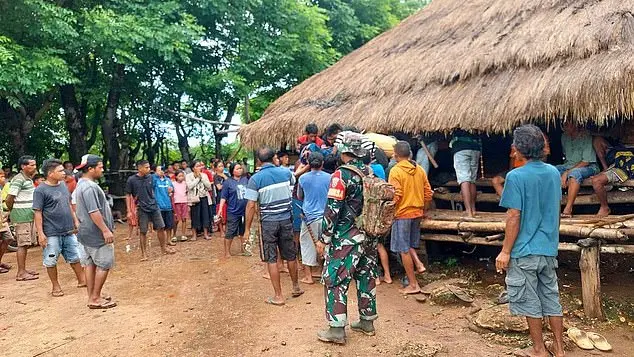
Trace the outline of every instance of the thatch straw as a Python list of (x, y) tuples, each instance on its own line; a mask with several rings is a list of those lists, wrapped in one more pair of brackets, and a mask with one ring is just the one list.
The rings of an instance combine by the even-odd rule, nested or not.
[(520, 123), (537, 122), (552, 125), (556, 120), (571, 119), (583, 123), (591, 122), (601, 125), (618, 116), (629, 119), (634, 112), (634, 0), (567, 0), (525, 0), (521, 1), (495, 0), (435, 0), (429, 6), (347, 56), (331, 67), (305, 81), (271, 104), (260, 120), (240, 129), (241, 142), (250, 147), (265, 144), (273, 145), (293, 141), (307, 123), (314, 122), (321, 127), (337, 122), (370, 131), (385, 132), (397, 131), (414, 132), (436, 131), (447, 132), (457, 128), (492, 133), (508, 132)]

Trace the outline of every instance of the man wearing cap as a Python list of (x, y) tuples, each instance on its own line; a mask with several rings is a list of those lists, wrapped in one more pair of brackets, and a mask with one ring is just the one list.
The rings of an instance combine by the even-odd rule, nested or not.
[(114, 266), (114, 220), (105, 194), (96, 181), (102, 177), (103, 171), (103, 163), (100, 157), (93, 155), (83, 155), (81, 164), (77, 167), (83, 174), (77, 185), (74, 195), (74, 200), (76, 204), (76, 215), (79, 222), (78, 234), (80, 261), (85, 270), (86, 282), (88, 294), (88, 309), (103, 309), (115, 307), (116, 303), (110, 299), (102, 297), (101, 292), (107, 278), (109, 271)]
[(323, 232), (316, 245), (319, 254), (325, 254), (325, 260), (321, 283), (325, 285), (326, 315), (330, 329), (319, 332), (318, 337), (321, 341), (340, 344), (346, 344), (345, 327), (347, 323), (347, 297), (349, 284), (353, 279), (357, 282), (358, 307), (361, 321), (351, 324), (351, 329), (371, 336), (375, 333), (373, 322), (377, 317), (376, 308), (376, 260), (371, 257), (364, 244), (366, 240), (365, 234), (358, 228), (356, 221), (363, 211), (363, 176), (371, 174), (361, 160), (367, 152), (362, 146), (362, 136), (357, 133), (346, 133), (338, 148), (344, 165), (336, 170), (331, 178), (328, 193), (328, 198), (322, 226)]

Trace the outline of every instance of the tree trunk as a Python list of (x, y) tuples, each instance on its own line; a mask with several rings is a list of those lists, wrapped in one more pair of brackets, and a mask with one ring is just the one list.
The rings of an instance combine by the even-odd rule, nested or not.
[[(217, 131), (220, 130), (225, 130), (229, 127), (227, 126), (214, 127), (214, 131), (215, 151), (216, 157), (220, 157), (222, 153), (222, 145), (221, 141), (228, 135), (226, 134), (218, 134)], [(237, 106), (240, 100), (236, 99), (233, 99), (228, 105), (225, 117), (223, 122), (231, 123), (232, 119), (236, 112)]]
[(186, 160), (187, 162), (191, 162), (191, 158), (189, 150), (188, 137), (187, 133), (180, 117), (175, 117), (174, 121), (178, 142), (178, 146), (181, 156), (182, 160)]
[(34, 100), (32, 104), (23, 104), (17, 108), (13, 108), (6, 99), (0, 99), (0, 118), (2, 121), (2, 127), (8, 134), (11, 139), (14, 152), (12, 159), (16, 159), (21, 156), (28, 154), (28, 138), (36, 122), (49, 110), (55, 96), (52, 93), (47, 95), (43, 101)]
[(104, 146), (107, 160), (109, 165), (108, 167), (110, 171), (115, 171), (120, 169), (120, 147), (119, 142), (120, 124), (117, 112), (121, 95), (123, 82), (125, 73), (125, 66), (120, 64), (116, 68), (108, 94), (106, 106), (105, 118), (102, 124), (102, 133), (104, 140)]
[(84, 102), (81, 107), (76, 96), (76, 90), (74, 85), (64, 85), (60, 87), (60, 94), (62, 109), (64, 110), (66, 127), (69, 135), (69, 145), (68, 150), (70, 161), (77, 164), (81, 161), (81, 157), (88, 152), (88, 129), (86, 119), (86, 103)]

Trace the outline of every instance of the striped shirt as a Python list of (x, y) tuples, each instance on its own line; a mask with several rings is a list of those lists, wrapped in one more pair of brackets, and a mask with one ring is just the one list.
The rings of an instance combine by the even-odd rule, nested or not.
[(10, 218), (12, 223), (28, 223), (34, 221), (34, 213), (32, 208), (33, 198), (35, 187), (32, 179), (26, 176), (21, 172), (15, 176), (11, 182), (8, 194), (15, 197), (13, 207), (10, 213)]
[(248, 183), (245, 198), (250, 201), (258, 202), (260, 206), (261, 217), (261, 221), (266, 221), (273, 222), (286, 220), (291, 218), (292, 197), (291, 188), (295, 183), (295, 176), (286, 168), (276, 167), (272, 164), (268, 163), (262, 166), (259, 172), (252, 176)]

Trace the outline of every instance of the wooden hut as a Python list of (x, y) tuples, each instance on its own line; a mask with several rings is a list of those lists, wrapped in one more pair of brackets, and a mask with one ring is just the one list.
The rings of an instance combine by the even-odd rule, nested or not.
[[(532, 1), (480, 0), (467, 1), (437, 0), (389, 31), (379, 36), (327, 69), (298, 85), (269, 106), (261, 119), (240, 129), (241, 142), (246, 146), (275, 145), (294, 141), (306, 124), (313, 122), (322, 127), (334, 123), (354, 126), (362, 130), (385, 133), (398, 131), (411, 133), (432, 132), (449, 132), (459, 129), (489, 134), (508, 134), (521, 123), (535, 123), (548, 128), (556, 126), (566, 119), (583, 125), (608, 126), (617, 120), (628, 122), (634, 114), (634, 0), (578, 1), (564, 0)], [(599, 253), (633, 252), (632, 246), (627, 245), (581, 248), (574, 244), (560, 246), (569, 250), (580, 250), (586, 312), (591, 316), (602, 316), (598, 295), (598, 273)], [(501, 242), (476, 235), (491, 231), (478, 226), (478, 222), (462, 222), (449, 227), (435, 222), (454, 234), (424, 235), (440, 241), (465, 241), (463, 234), (468, 233), (472, 244), (497, 244)], [(596, 223), (586, 219), (575, 226), (577, 236), (595, 236), (598, 229), (627, 229), (620, 220)], [(616, 234), (620, 240), (627, 240), (629, 235)], [(497, 225), (503, 224), (504, 217), (499, 217)]]

